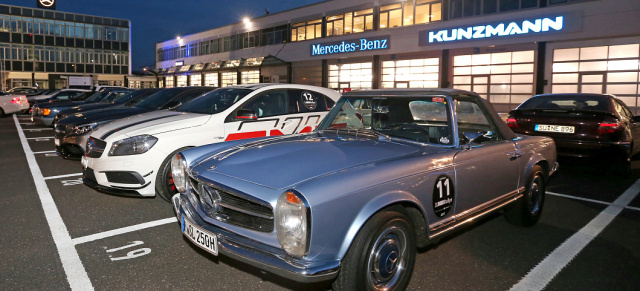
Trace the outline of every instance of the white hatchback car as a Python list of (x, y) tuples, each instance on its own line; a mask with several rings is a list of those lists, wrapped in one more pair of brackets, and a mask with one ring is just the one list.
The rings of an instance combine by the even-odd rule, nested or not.
[(315, 86), (288, 84), (254, 84), (227, 87), (214, 90), (183, 105), (172, 111), (156, 111), (118, 120), (95, 128), (88, 140), (82, 162), (84, 170), (83, 182), (90, 187), (107, 193), (131, 196), (153, 196), (157, 193), (164, 199), (168, 201), (176, 191), (171, 177), (170, 162), (173, 155), (178, 152), (191, 147), (226, 141), (298, 133), (310, 132), (316, 127), (341, 95), (337, 91)]

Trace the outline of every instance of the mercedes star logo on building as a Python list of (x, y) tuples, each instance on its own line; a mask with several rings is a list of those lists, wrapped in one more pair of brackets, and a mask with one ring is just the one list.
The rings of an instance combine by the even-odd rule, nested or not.
[(42, 6), (49, 7), (53, 6), (55, 4), (55, 0), (39, 0), (39, 2)]

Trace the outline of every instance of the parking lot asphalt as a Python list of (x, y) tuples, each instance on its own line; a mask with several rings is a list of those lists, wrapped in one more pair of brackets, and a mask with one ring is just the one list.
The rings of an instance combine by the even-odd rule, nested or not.
[[(80, 162), (58, 158), (53, 151), (53, 130), (32, 125), (27, 115), (0, 118), (0, 218), (2, 222), (0, 241), (0, 290), (7, 290), (135, 290), (328, 290), (331, 286), (326, 283), (307, 285), (295, 283), (225, 257), (216, 257), (197, 248), (182, 236), (171, 205), (160, 199), (118, 197), (98, 192), (81, 184)], [(522, 228), (509, 225), (500, 214), (492, 215), (419, 252), (409, 290), (637, 290), (640, 285), (640, 204), (640, 161), (634, 161), (631, 177), (620, 177), (610, 172), (605, 165), (580, 160), (560, 159), (560, 170), (550, 179), (542, 218), (535, 227)]]

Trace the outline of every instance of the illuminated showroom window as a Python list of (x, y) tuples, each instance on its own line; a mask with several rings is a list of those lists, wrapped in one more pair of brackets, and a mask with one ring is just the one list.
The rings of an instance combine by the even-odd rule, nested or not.
[(372, 63), (353, 63), (351, 64), (341, 64), (329, 65), (329, 88), (338, 90), (346, 88), (350, 88), (353, 90), (361, 90), (372, 89)]
[(327, 36), (344, 35), (342, 34), (358, 33), (366, 31), (373, 30), (373, 8), (364, 10), (346, 13), (327, 17)]
[(219, 87), (218, 78), (218, 73), (206, 73), (205, 76), (205, 81), (204, 86), (206, 86)]
[(534, 62), (535, 54), (533, 50), (526, 51), (494, 53), (454, 56), (453, 83), (454, 88), (459, 89), (473, 91), (494, 103), (513, 104), (520, 104), (534, 94)]
[(315, 20), (311, 20), (309, 21), (292, 24), (291, 35), (291, 41), (300, 41), (313, 39), (322, 37), (322, 19), (317, 19)]
[(164, 86), (164, 81), (160, 80), (161, 81), (158, 81), (159, 88), (163, 88)]
[(250, 71), (242, 71), (241, 74), (241, 83), (244, 84), (255, 84), (260, 83), (259, 78), (260, 77), (259, 70), (254, 70)]
[(166, 88), (172, 88), (174, 85), (174, 76), (167, 76), (166, 79)]
[(382, 62), (382, 88), (437, 88), (439, 85), (439, 58), (428, 58), (426, 59), (418, 59), (391, 61), (386, 61)]
[(380, 21), (379, 28), (383, 29), (388, 28), (404, 26), (427, 23), (434, 21), (438, 21), (442, 19), (442, 1), (438, 0), (410, 0), (402, 2), (383, 6), (380, 7)]
[(186, 87), (187, 85), (187, 76), (185, 75), (179, 75), (181, 76), (176, 76), (176, 86), (179, 87)]
[(223, 72), (222, 74), (221, 87), (225, 87), (235, 85), (239, 84), (238, 83), (237, 76), (237, 72), (233, 71), (234, 72)]
[(640, 58), (640, 44), (620, 45), (558, 49), (553, 50), (552, 87), (552, 93), (597, 93), (614, 94), (630, 107), (638, 107), (637, 99), (640, 91), (640, 70), (639, 66)]
[(193, 74), (195, 75), (190, 75), (190, 79), (189, 84), (191, 86), (202, 86), (202, 75), (200, 74)]

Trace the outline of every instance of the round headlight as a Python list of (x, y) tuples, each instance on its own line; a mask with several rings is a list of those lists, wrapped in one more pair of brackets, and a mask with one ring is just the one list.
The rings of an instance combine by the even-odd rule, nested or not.
[(178, 153), (172, 157), (171, 164), (171, 171), (174, 185), (176, 186), (177, 191), (181, 192), (181, 193), (185, 192), (187, 186), (187, 182), (186, 167), (187, 167), (186, 162), (182, 154)]
[(279, 242), (285, 252), (290, 255), (297, 258), (301, 258), (307, 254), (310, 231), (310, 210), (303, 196), (296, 191), (289, 190), (283, 193), (278, 199), (276, 207), (276, 229)]

